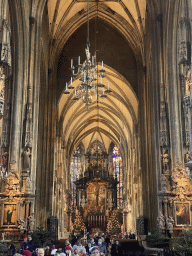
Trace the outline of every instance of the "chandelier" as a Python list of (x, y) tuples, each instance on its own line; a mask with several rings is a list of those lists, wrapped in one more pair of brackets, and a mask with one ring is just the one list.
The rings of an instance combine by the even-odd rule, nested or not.
[(87, 110), (89, 110), (89, 107), (93, 99), (93, 96), (97, 97), (96, 98), (97, 103), (103, 100), (111, 91), (109, 88), (109, 82), (107, 82), (107, 86), (103, 84), (103, 79), (105, 76), (105, 71), (103, 67), (103, 60), (102, 63), (101, 68), (99, 71), (96, 59), (96, 55), (91, 56), (89, 48), (90, 47), (89, 36), (89, 0), (87, 2), (87, 40), (85, 52), (86, 54), (86, 59), (81, 65), (80, 60), (80, 55), (78, 58), (78, 66), (75, 68), (73, 64), (73, 59), (71, 59), (71, 73), (72, 73), (70, 82), (68, 84), (66, 81), (66, 87), (64, 93), (65, 94), (70, 94), (69, 90), (74, 89), (73, 82), (74, 80), (79, 79), (80, 83), (75, 89), (73, 92), (74, 95), (73, 100), (77, 101), (80, 99), (84, 102)]

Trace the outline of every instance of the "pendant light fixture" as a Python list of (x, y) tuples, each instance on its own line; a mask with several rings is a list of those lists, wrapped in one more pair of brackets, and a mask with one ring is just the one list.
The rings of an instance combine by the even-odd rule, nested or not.
[(71, 59), (71, 73), (72, 73), (70, 82), (66, 83), (66, 87), (64, 93), (65, 94), (70, 94), (69, 90), (74, 89), (73, 82), (74, 80), (79, 79), (80, 83), (75, 89), (73, 92), (74, 95), (73, 100), (77, 101), (80, 99), (84, 102), (87, 110), (89, 110), (89, 107), (92, 102), (94, 95), (96, 98), (97, 102), (107, 97), (107, 96), (111, 91), (109, 88), (109, 82), (107, 82), (107, 86), (106, 87), (103, 83), (103, 79), (105, 76), (105, 71), (103, 66), (103, 62), (102, 60), (101, 68), (99, 71), (96, 59), (96, 55), (91, 57), (90, 51), (89, 49), (90, 45), (89, 38), (89, 0), (87, 2), (87, 40), (85, 52), (86, 54), (86, 59), (81, 65), (80, 60), (80, 55), (78, 58), (78, 64), (76, 68), (75, 67), (73, 61), (73, 59)]

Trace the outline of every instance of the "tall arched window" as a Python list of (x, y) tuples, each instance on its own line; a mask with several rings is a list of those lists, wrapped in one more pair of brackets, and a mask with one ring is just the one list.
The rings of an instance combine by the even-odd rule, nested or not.
[(122, 205), (123, 199), (122, 201), (123, 191), (123, 185), (122, 168), (122, 159), (119, 151), (117, 147), (114, 147), (113, 150), (113, 174), (114, 178), (116, 178), (118, 182), (117, 187), (117, 207), (118, 209), (122, 209)]
[(72, 157), (71, 162), (71, 169), (70, 171), (71, 175), (71, 179), (72, 195), (72, 206), (76, 206), (76, 186), (74, 182), (78, 179), (79, 179), (81, 174), (82, 174), (81, 155), (80, 148), (78, 147), (75, 151)]

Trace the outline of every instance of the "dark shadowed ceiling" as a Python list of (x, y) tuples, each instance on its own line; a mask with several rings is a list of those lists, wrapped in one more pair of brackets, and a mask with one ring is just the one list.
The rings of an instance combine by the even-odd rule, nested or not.
[[(97, 61), (100, 62), (102, 61), (110, 67), (114, 69), (120, 73), (131, 85), (137, 94), (137, 66), (135, 58), (133, 53), (127, 41), (117, 29), (111, 26), (104, 20), (95, 18), (90, 21), (90, 50), (93, 55), (97, 51)], [(77, 63), (78, 56), (82, 57), (81, 58), (81, 62), (85, 60), (85, 52), (87, 33), (87, 24), (85, 23), (78, 29), (74, 33), (68, 40), (65, 45), (61, 54), (58, 65), (58, 98), (62, 91), (65, 86), (65, 82), (70, 80), (70, 65), (71, 59), (74, 59), (74, 63), (78, 64)]]

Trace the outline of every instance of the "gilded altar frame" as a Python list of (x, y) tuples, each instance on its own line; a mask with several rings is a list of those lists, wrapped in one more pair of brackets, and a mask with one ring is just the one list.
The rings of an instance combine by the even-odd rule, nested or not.
[(2, 211), (1, 218), (1, 227), (15, 227), (17, 226), (18, 212), (18, 204), (14, 203), (2, 203), (1, 208), (1, 213)]
[(176, 201), (174, 202), (175, 214), (175, 222), (176, 226), (192, 225), (191, 224), (191, 219), (190, 206), (190, 202), (186, 202)]

